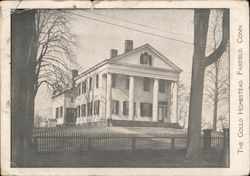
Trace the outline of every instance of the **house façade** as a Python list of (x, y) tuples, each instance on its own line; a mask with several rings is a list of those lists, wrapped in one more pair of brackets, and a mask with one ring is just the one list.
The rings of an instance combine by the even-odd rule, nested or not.
[(109, 121), (111, 118), (113, 125), (154, 126), (153, 124), (170, 124), (177, 124), (178, 113), (178, 83), (180, 74), (182, 70), (148, 43), (137, 48), (133, 48), (133, 40), (126, 40), (124, 52), (119, 55), (116, 49), (110, 49), (110, 58), (99, 63), (79, 74), (77, 70), (72, 70), (72, 77), (73, 87), (69, 90), (52, 95), (53, 107), (53, 119), (57, 119), (57, 125), (64, 125), (70, 124), (74, 125), (83, 125), (91, 123), (95, 123)]

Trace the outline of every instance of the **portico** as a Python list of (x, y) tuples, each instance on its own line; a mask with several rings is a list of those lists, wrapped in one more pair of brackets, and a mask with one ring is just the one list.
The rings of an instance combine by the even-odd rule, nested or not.
[[(107, 72), (105, 77), (106, 81), (106, 116), (109, 120), (110, 118), (115, 119), (125, 119), (122, 112), (117, 115), (112, 114), (112, 101), (117, 99), (124, 99), (120, 103), (120, 111), (125, 111), (122, 106), (122, 102), (128, 101), (128, 115), (126, 120), (133, 121), (143, 120), (146, 121), (156, 122), (177, 123), (177, 84), (174, 80), (162, 79), (162, 76), (157, 76), (153, 74), (149, 77), (140, 76), (136, 75), (132, 75), (131, 72), (120, 74), (116, 69), (116, 72), (110, 72), (112, 71)], [(116, 75), (116, 79), (123, 77), (123, 78), (127, 77), (128, 80), (124, 79), (128, 84), (128, 91), (120, 91), (124, 88), (120, 87), (124, 84), (120, 84), (116, 87), (112, 87), (112, 79), (114, 74)], [(152, 111), (150, 116), (142, 117), (141, 103), (146, 103), (152, 104)], [(149, 79), (153, 89), (149, 89), (149, 91), (144, 91), (142, 88), (144, 83), (140, 80), (146, 79), (145, 78)], [(165, 83), (165, 88), (163, 92), (159, 92), (159, 83), (160, 81)], [(120, 79), (119, 82), (120, 83), (123, 81)], [(118, 95), (124, 98), (121, 98), (116, 95)], [(122, 94), (123, 96), (119, 95)]]

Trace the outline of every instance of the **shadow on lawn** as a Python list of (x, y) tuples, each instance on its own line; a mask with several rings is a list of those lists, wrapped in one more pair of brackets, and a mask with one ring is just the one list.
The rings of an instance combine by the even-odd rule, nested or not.
[(220, 158), (215, 151), (203, 152), (203, 156), (206, 163), (195, 165), (194, 164), (185, 162), (185, 156), (186, 152), (184, 149), (178, 150), (168, 150), (146, 151), (141, 150), (139, 151), (95, 151), (79, 153), (77, 152), (70, 152), (54, 153), (38, 155), (34, 160), (32, 167), (143, 167), (203, 167), (223, 167), (223, 163), (220, 162)]

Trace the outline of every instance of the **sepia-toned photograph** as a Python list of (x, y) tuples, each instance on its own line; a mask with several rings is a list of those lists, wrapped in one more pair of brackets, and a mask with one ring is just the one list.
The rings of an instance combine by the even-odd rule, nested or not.
[(95, 10), (87, 9), (72, 10), (62, 9), (51, 10), (47, 9), (21, 9), (12, 11), (11, 17), (12, 101), (12, 167), (128, 167), (229, 167), (229, 41), (229, 9), (100, 9)]
[[(158, 169), (183, 169), (194, 168), (229, 169), (236, 164), (231, 160), (237, 155), (248, 155), (249, 143), (243, 142), (248, 133), (248, 122), (245, 116), (249, 110), (246, 104), (247, 83), (243, 76), (248, 76), (245, 66), (248, 62), (245, 55), (247, 51), (244, 47), (238, 49), (235, 56), (235, 43), (247, 42), (247, 29), (239, 25), (231, 30), (235, 16), (229, 6), (222, 8), (203, 8), (193, 7), (181, 8), (127, 7), (97, 7), (93, 7), (49, 8), (42, 8), (30, 6), (15, 6), (9, 9), (9, 37), (10, 52), (8, 64), (9, 70), (9, 101), (0, 101), (9, 106), (9, 138), (9, 160), (2, 160), (12, 169), (21, 169), (19, 174), (23, 176), (22, 169), (65, 168), (77, 169), (84, 168), (112, 169), (116, 168), (145, 169), (149, 168)], [(236, 29), (238, 34), (231, 36)]]

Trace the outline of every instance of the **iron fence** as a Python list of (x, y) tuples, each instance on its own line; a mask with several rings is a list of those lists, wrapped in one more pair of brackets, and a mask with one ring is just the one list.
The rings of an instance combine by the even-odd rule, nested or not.
[(150, 134), (119, 134), (105, 133), (97, 135), (91, 135), (85, 134), (81, 132), (64, 132), (42, 131), (36, 131), (33, 135), (33, 139), (37, 152), (40, 153), (56, 152), (65, 151), (98, 151), (113, 150), (117, 151), (122, 150), (156, 150), (179, 149), (186, 149), (187, 140), (185, 136), (169, 136), (157, 135), (157, 136)]
[[(158, 150), (179, 149), (183, 149), (187, 148), (187, 135), (159, 135), (143, 133), (136, 134), (136, 133), (129, 134), (119, 133), (113, 133), (91, 134), (87, 134), (83, 132), (71, 132), (49, 131), (35, 131), (33, 134), (33, 139), (37, 153), (42, 153), (54, 152), (69, 151), (102, 151), (113, 150), (117, 151), (122, 150)], [(202, 135), (201, 147), (205, 148), (214, 149), (219, 152), (223, 149), (224, 143), (224, 138), (223, 133), (211, 133), (209, 139)]]

